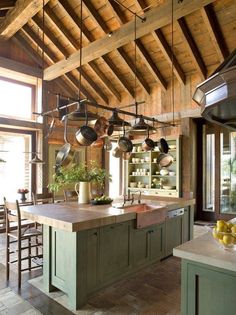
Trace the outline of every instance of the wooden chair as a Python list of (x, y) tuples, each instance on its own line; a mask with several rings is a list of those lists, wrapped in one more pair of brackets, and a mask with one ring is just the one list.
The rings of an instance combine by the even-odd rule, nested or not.
[[(6, 223), (6, 274), (7, 280), (9, 280), (10, 270), (10, 263), (18, 263), (18, 288), (22, 287), (21, 286), (21, 272), (26, 271), (32, 271), (30, 270), (40, 267), (38, 266), (32, 266), (32, 259), (38, 257), (38, 255), (36, 256), (32, 255), (32, 248), (38, 249), (37, 248), (42, 245), (42, 244), (37, 241), (36, 240), (39, 236), (42, 236), (42, 232), (34, 228), (31, 228), (30, 225), (22, 227), (22, 223), (20, 209), (18, 201), (14, 202), (8, 202), (4, 197), (4, 204)], [(17, 223), (17, 230), (11, 230), (10, 226), (11, 222)], [(22, 261), (28, 260), (28, 268), (22, 268)], [(11, 254), (15, 254), (13, 253), (17, 254), (17, 259), (11, 260)], [(27, 249), (27, 256), (22, 257), (22, 252)], [(16, 244), (16, 249), (12, 248), (11, 244)], [(35, 245), (33, 242), (33, 238), (35, 241)], [(25, 241), (23, 245), (21, 241)]]
[(54, 195), (55, 194), (47, 192), (49, 193), (42, 193), (40, 194), (32, 193), (32, 197), (34, 205), (39, 204), (40, 204), (54, 203)]
[(78, 193), (77, 195), (76, 191), (72, 190), (64, 190), (64, 198), (65, 202), (73, 201), (77, 201), (78, 199)]

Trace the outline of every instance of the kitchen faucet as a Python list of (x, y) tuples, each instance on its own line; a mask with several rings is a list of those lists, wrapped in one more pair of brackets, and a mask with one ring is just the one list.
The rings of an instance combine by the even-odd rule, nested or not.
[(130, 198), (130, 191), (128, 188), (128, 193), (127, 198), (126, 200), (126, 195), (124, 192), (124, 199), (123, 204), (124, 206), (127, 201), (131, 201), (131, 204), (133, 204), (134, 200), (134, 194), (132, 194), (132, 198)]

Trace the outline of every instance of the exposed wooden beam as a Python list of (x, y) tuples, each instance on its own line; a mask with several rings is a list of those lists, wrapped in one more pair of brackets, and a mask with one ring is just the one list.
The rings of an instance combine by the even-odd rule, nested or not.
[[(135, 64), (133, 64), (133, 63), (127, 55), (123, 48), (118, 48), (118, 50), (117, 50), (124, 61), (129, 68), (131, 72), (135, 75)], [(137, 70), (136, 72), (136, 76), (137, 80), (141, 86), (145, 91), (149, 96), (150, 94), (150, 88), (146, 81), (144, 79), (141, 73)]]
[[(123, 25), (121, 28), (114, 32), (112, 37), (106, 36), (91, 43), (83, 49), (82, 64), (85, 64), (110, 52), (132, 41), (134, 37), (134, 33), (133, 20)], [(163, 4), (150, 10), (145, 14), (146, 20), (144, 23), (137, 18), (136, 38), (139, 38), (155, 30), (171, 23), (171, 15), (169, 14), (171, 11), (171, 0), (166, 0)], [(57, 77), (78, 67), (80, 58), (80, 52), (78, 51), (70, 56), (67, 60), (63, 60), (46, 69), (44, 73), (46, 80), (51, 80)], [(189, 0), (185, 0), (183, 5), (181, 5), (176, 2), (174, 9), (174, 15), (175, 19), (179, 19), (184, 16), (189, 14), (196, 10), (200, 9), (203, 6), (213, 2), (215, 0), (201, 0), (195, 1)]]
[[(51, 41), (58, 50), (66, 57), (68, 56), (68, 52), (66, 48), (60, 43), (48, 28), (44, 25), (44, 30), (45, 34)], [(86, 72), (82, 70), (83, 76), (95, 92), (105, 103), (108, 103), (109, 101), (107, 97), (99, 87), (96, 83), (94, 83), (86, 73)], [(33, 20), (39, 28), (43, 29), (43, 24), (39, 17), (37, 16), (36, 15), (33, 19)]]
[(105, 33), (109, 33), (109, 30), (106, 24), (103, 19), (93, 5), (90, 0), (83, 0), (83, 3), (89, 12), (92, 18), (98, 23)]
[(116, 2), (112, 0), (108, 0), (108, 3), (113, 11), (114, 14), (116, 19), (117, 19), (120, 25), (125, 24), (127, 21), (121, 9), (120, 8), (120, 7)]
[(138, 39), (136, 40), (137, 50), (141, 56), (144, 62), (156, 80), (160, 83), (161, 87), (165, 90), (167, 89), (167, 83), (158, 69), (148, 53), (146, 49), (142, 43), (140, 39)]
[[(107, 89), (121, 102), (121, 98), (120, 94), (114, 87), (111, 83), (101, 71), (94, 62), (89, 62), (88, 65), (94, 72), (98, 78)], [(76, 25), (80, 28), (80, 25), (78, 17), (73, 9), (67, 0), (59, 0), (59, 2), (64, 9), (71, 18)], [(87, 40), (90, 42), (94, 41), (95, 39), (91, 32), (89, 31), (85, 25), (83, 25), (82, 31)]]
[(216, 50), (219, 57), (220, 62), (222, 62), (226, 59), (229, 54), (229, 51), (223, 35), (218, 21), (214, 11), (211, 5), (207, 5), (201, 9), (201, 13), (205, 24), (212, 40)]
[(36, 67), (36, 68), (13, 60), (8, 58), (5, 58), (0, 56), (0, 68), (3, 68), (9, 70), (18, 72), (24, 74), (40, 78), (42, 78), (42, 70)]
[[(158, 69), (147, 51), (139, 38), (136, 40), (137, 48), (139, 54), (144, 62), (147, 66), (149, 70), (157, 81), (158, 82), (159, 82), (161, 86), (165, 91), (167, 88), (167, 82), (166, 82)], [(127, 22), (122, 12), (115, 7), (113, 10), (113, 11), (117, 10), (116, 12), (116, 16), (118, 16), (118, 19), (121, 24)], [(113, 1), (112, 0), (108, 3), (113, 3)]]
[(103, 58), (105, 60), (106, 64), (111, 70), (116, 77), (117, 79), (123, 87), (128, 93), (130, 95), (133, 97), (134, 97), (134, 93), (133, 89), (129, 84), (124, 78), (125, 77), (121, 76), (117, 67), (111, 60), (108, 55), (104, 55)]
[(177, 20), (177, 23), (179, 27), (180, 32), (181, 32), (184, 39), (185, 44), (188, 50), (197, 69), (203, 78), (205, 79), (207, 75), (207, 70), (199, 51), (197, 46), (192, 36), (184, 19), (185, 18), (181, 18)]
[[(45, 8), (45, 12), (51, 20), (55, 25), (60, 32), (65, 36), (68, 41), (72, 46), (73, 48), (78, 49), (80, 48), (80, 46), (78, 42), (75, 39), (70, 32), (64, 25), (61, 20), (60, 20), (49, 6), (46, 6)], [(71, 70), (73, 70), (72, 68)]]
[[(163, 54), (170, 65), (172, 65), (172, 53), (171, 49), (166, 40), (163, 34), (160, 29), (152, 32), (152, 35), (157, 43)], [(185, 84), (186, 78), (184, 73), (175, 56), (173, 54), (173, 59), (174, 73), (178, 80), (183, 84)]]
[(0, 18), (5, 18), (6, 14), (7, 14), (8, 10), (0, 10)]
[(138, 9), (138, 14), (143, 11), (144, 13), (144, 10), (147, 6), (145, 2), (145, 0), (135, 0), (136, 5)]
[[(8, 12), (6, 17), (0, 26), (0, 37), (5, 39), (9, 39), (11, 37), (28, 22), (28, 20), (36, 14), (42, 9), (43, 1), (41, 0), (17, 0), (17, 1), (14, 7), (10, 10)], [(50, 0), (45, 0), (44, 2), (45, 4)]]

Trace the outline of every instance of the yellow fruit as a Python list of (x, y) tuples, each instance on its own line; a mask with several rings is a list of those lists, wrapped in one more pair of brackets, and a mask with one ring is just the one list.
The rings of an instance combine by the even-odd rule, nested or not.
[(231, 228), (231, 232), (235, 234), (236, 234), (236, 226), (234, 224)]
[(217, 224), (217, 228), (224, 228), (226, 224), (227, 223), (223, 220), (218, 220), (216, 226)]
[(223, 242), (225, 245), (229, 245), (232, 244), (233, 240), (233, 238), (230, 234), (228, 235), (224, 235), (223, 238)]
[(227, 228), (225, 226), (223, 227), (217, 227), (216, 230), (217, 233), (223, 233), (227, 232)]
[(234, 224), (230, 222), (231, 223), (227, 223), (227, 228), (230, 229), (234, 226)]
[(222, 244), (225, 245), (222, 239), (217, 240), (220, 241), (218, 242)]
[(216, 232), (216, 227), (214, 227), (212, 231), (212, 234), (215, 239), (219, 238), (218, 237), (217, 230)]

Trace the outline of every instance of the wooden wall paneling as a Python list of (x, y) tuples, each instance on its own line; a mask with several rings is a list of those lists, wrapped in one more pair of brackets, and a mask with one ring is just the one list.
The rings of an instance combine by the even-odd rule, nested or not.
[[(133, 22), (132, 21), (125, 24), (110, 37), (108, 35), (91, 43), (83, 49), (83, 53), (82, 64), (87, 63), (95, 59), (100, 57), (105, 54), (118, 48), (123, 46), (133, 40), (134, 34)], [(171, 1), (166, 0), (162, 6), (149, 10), (146, 14), (147, 19), (144, 25), (141, 21), (137, 20), (137, 39), (165, 25), (170, 24), (171, 20), (169, 13), (171, 10)], [(66, 60), (62, 60), (45, 70), (45, 77), (48, 81), (75, 68), (78, 67), (78, 62), (80, 53), (81, 52), (77, 51)], [(198, 2), (194, 2), (189, 0), (185, 0), (184, 6), (179, 5), (174, 8), (174, 15), (176, 19), (178, 19), (214, 1), (200, 0)]]
[(219, 24), (215, 14), (213, 8), (210, 3), (210, 5), (206, 6), (201, 9), (201, 12), (204, 22), (214, 44), (216, 50), (219, 57), (219, 62), (223, 62), (229, 54), (229, 51), (224, 38)]
[(185, 40), (186, 47), (192, 57), (194, 63), (197, 69), (204, 79), (206, 78), (207, 74), (207, 70), (205, 65), (200, 54), (196, 44), (194, 40), (186, 23), (184, 18), (181, 18), (177, 20), (177, 24), (181, 33)]
[[(13, 8), (8, 12), (6, 17), (0, 26), (0, 37), (5, 39), (9, 39), (11, 37), (27, 23), (29, 19), (39, 12), (42, 8), (42, 4), (43, 4), (42, 0), (28, 0), (20, 1), (18, 0)], [(44, 0), (45, 6), (49, 0)]]

